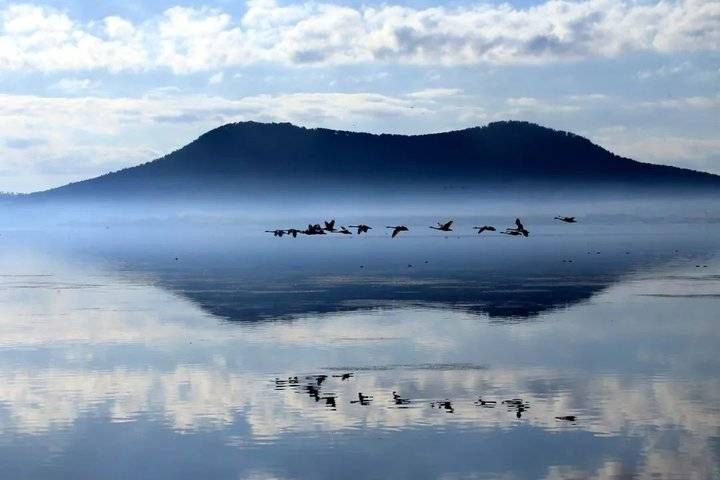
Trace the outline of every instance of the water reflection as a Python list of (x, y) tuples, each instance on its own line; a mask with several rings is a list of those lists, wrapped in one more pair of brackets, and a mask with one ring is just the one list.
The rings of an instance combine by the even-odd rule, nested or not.
[[(233, 262), (203, 262), (204, 272), (153, 256), (137, 257), (107, 250), (102, 259), (30, 247), (4, 251), (0, 261), (0, 459), (9, 475), (16, 478), (127, 477), (131, 476), (271, 478), (392, 477), (441, 478), (712, 478), (720, 473), (720, 391), (717, 323), (713, 313), (720, 303), (720, 264), (706, 247), (684, 245), (684, 251), (700, 250), (706, 268), (696, 269), (694, 259), (675, 255), (673, 244), (647, 246), (630, 261), (619, 255), (589, 262), (575, 273), (555, 257), (516, 252), (526, 262), (485, 260), (460, 262), (461, 241), (443, 251), (444, 266), (396, 282), (399, 266), (387, 265), (370, 276), (393, 298), (413, 290), (404, 301), (389, 301), (353, 277), (332, 276), (344, 263), (309, 272), (312, 254), (291, 283), (302, 291), (311, 284), (322, 291), (321, 303), (336, 307), (320, 308), (312, 300), (273, 315), (245, 316), (254, 306), (243, 306), (258, 285), (236, 284), (245, 293), (233, 295), (233, 279), (251, 278), (246, 267), (228, 277)], [(524, 285), (540, 285), (544, 293), (518, 310), (493, 309), (496, 305), (525, 301), (524, 290), (492, 282), (512, 276)], [(583, 296), (562, 295), (582, 277)], [(439, 297), (432, 298), (433, 278), (446, 278)], [(231, 308), (239, 314), (214, 316), (216, 308)], [(534, 271), (513, 274), (519, 262)], [(276, 278), (269, 268), (256, 281)], [(263, 317), (263, 322), (227, 321)], [(272, 281), (265, 289), (281, 288)]]

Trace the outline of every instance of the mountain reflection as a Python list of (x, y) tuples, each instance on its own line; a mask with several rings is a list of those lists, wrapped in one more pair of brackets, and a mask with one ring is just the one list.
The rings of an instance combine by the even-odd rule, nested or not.
[(139, 259), (122, 252), (127, 274), (146, 275), (161, 286), (190, 300), (212, 315), (232, 321), (259, 321), (292, 318), (305, 315), (415, 305), (449, 308), (501, 321), (515, 321), (532, 318), (547, 312), (585, 302), (630, 274), (654, 268), (707, 250), (708, 238), (682, 239), (671, 237), (658, 241), (654, 236), (638, 235), (632, 231), (622, 235), (596, 238), (577, 235), (544, 235), (528, 239), (458, 237), (442, 238), (424, 237), (403, 239), (394, 243), (385, 238), (325, 239), (301, 239), (245, 238), (240, 248), (237, 244), (214, 243), (200, 253), (183, 251), (182, 244), (175, 247), (182, 252), (177, 258), (166, 249), (146, 248)]

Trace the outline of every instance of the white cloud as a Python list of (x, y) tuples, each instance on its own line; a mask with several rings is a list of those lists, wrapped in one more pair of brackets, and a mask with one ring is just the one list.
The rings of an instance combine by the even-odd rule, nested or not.
[(352, 64), (378, 62), (436, 65), (539, 63), (597, 57), (614, 57), (628, 52), (649, 50), (660, 52), (720, 50), (720, 29), (717, 24), (720, 3), (695, 0), (648, 2), (612, 0), (587, 0), (583, 1), (549, 0), (533, 7), (517, 8), (508, 5), (474, 4), (457, 7), (410, 8), (396, 5), (368, 6), (354, 8), (314, 2), (283, 7), (273, 0), (251, 0), (243, 17), (235, 18), (222, 10), (209, 8), (171, 7), (158, 16), (136, 24), (124, 18), (113, 16), (86, 23), (72, 18), (67, 13), (49, 7), (26, 4), (11, 4), (0, 11), (0, 71), (29, 70), (52, 71), (102, 69), (113, 71), (167, 68), (176, 73), (214, 70), (263, 62), (290, 65)]
[(51, 89), (70, 94), (79, 93), (83, 93), (97, 87), (99, 83), (86, 78), (63, 78), (48, 87)]
[(576, 104), (547, 101), (531, 97), (511, 97), (506, 100), (507, 109), (500, 113), (500, 118), (515, 117), (529, 115), (565, 114), (578, 112), (582, 107)]
[(639, 71), (637, 75), (638, 79), (643, 80), (659, 77), (667, 77), (676, 75), (687, 72), (693, 69), (693, 65), (689, 62), (681, 62), (683, 63), (672, 65), (664, 65), (654, 69), (644, 70)]
[(224, 79), (224, 74), (223, 72), (219, 72), (215, 74), (214, 74), (209, 78), (208, 83), (210, 85), (216, 85), (222, 83)]
[(422, 90), (409, 93), (407, 96), (412, 98), (424, 100), (431, 100), (448, 97), (451, 97), (462, 93), (462, 90), (454, 88), (430, 88)]
[(675, 98), (644, 102), (639, 103), (639, 107), (648, 108), (677, 109), (687, 110), (689, 109), (708, 110), (720, 110), (720, 94), (713, 97), (696, 96)]

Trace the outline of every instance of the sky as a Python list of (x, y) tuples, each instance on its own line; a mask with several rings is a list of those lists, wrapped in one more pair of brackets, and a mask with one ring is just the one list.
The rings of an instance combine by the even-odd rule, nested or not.
[(508, 2), (417, 0), (356, 1), (226, 0), (193, 1), (73, 0), (24, 3), (0, 0), (0, 191), (25, 192), (41, 190), (149, 161), (183, 146), (206, 131), (226, 123), (246, 120), (291, 122), (299, 125), (360, 131), (414, 134), (454, 130), (501, 120), (526, 120), (582, 135), (616, 153), (639, 160), (720, 173), (720, 0), (623, 1), (619, 0), (523, 0)]

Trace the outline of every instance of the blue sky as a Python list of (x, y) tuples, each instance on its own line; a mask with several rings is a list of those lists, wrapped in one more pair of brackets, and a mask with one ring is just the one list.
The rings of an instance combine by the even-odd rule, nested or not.
[(182, 2), (166, 0), (150, 2), (77, 0), (24, 3), (0, 1), (0, 190), (24, 192), (47, 188), (150, 160), (185, 144), (207, 130), (224, 123), (243, 120), (290, 121), (296, 124), (377, 132), (422, 133), (467, 127), (504, 119), (523, 119), (582, 134), (611, 150), (642, 161), (720, 172), (720, 2), (703, 0), (641, 1), (616, 0), (488, 2), (412, 0), (320, 2), (277, 0)]

